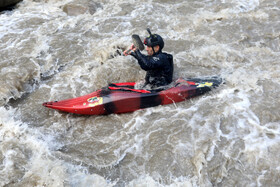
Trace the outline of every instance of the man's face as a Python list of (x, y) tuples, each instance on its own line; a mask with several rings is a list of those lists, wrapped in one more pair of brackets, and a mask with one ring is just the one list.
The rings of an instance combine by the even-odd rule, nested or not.
[(148, 46), (147, 45), (146, 50), (148, 54), (148, 56), (152, 56), (154, 53), (155, 50), (156, 54), (159, 50), (159, 46), (157, 45), (158, 46), (154, 46), (154, 50), (153, 52), (153, 48)]

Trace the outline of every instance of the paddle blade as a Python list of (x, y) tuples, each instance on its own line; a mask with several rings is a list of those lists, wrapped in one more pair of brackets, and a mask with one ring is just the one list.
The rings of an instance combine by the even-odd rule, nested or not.
[(133, 34), (132, 37), (133, 42), (134, 46), (140, 50), (140, 51), (144, 50), (145, 47), (144, 47), (143, 43), (140, 38), (139, 35)]

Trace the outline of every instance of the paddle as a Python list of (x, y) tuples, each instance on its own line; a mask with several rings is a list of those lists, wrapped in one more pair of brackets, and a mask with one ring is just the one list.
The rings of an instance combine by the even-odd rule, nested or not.
[(133, 43), (135, 47), (141, 51), (144, 50), (145, 47), (144, 47), (143, 43), (140, 38), (139, 35), (133, 34), (132, 37)]
[[(132, 41), (134, 46), (141, 51), (144, 50), (145, 47), (144, 47), (143, 43), (140, 38), (139, 35), (133, 34), (132, 37)], [(123, 52), (125, 53), (123, 54), (127, 55), (131, 52), (133, 51), (130, 49)]]

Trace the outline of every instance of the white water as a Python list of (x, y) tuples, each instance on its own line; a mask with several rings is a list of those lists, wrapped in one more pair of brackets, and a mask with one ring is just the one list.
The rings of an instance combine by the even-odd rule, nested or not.
[[(280, 34), (279, 13), (280, 2), (271, 0), (234, 0), (199, 1), (143, 0), (133, 1), (115, 0), (89, 1), (72, 1), (79, 11), (66, 14), (62, 9), (71, 0), (24, 0), (14, 11), (0, 13), (0, 165), (0, 186), (170, 186), (280, 186), (280, 168), (279, 150), (280, 146), (280, 99), (279, 38)], [(138, 34), (143, 38), (148, 35), (145, 30), (148, 27), (165, 39), (165, 51), (174, 55), (175, 77), (198, 77), (220, 75), (226, 80), (226, 84), (206, 95), (174, 105), (162, 106), (147, 109), (128, 114), (103, 116), (80, 116), (58, 112), (42, 107), (43, 102), (80, 96), (94, 91), (112, 82), (138, 81), (144, 78), (145, 73), (133, 58), (117, 55), (116, 50), (130, 47), (132, 34)]]

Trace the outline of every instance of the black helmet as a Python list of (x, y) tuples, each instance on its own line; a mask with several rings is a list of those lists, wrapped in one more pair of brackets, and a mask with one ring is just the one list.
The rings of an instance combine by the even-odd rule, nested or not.
[(144, 43), (146, 45), (150, 47), (153, 47), (159, 45), (161, 51), (162, 48), (163, 50), (164, 44), (164, 42), (161, 36), (157, 34), (151, 34), (151, 32), (149, 28), (147, 28), (147, 30), (150, 35), (149, 37), (145, 38)]

